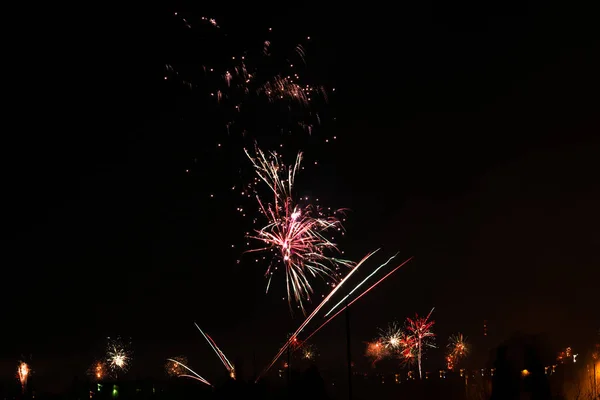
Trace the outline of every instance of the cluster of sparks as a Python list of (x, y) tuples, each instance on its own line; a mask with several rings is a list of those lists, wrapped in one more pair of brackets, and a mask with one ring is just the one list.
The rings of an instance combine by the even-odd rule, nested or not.
[(29, 365), (25, 362), (21, 361), (18, 365), (17, 370), (17, 376), (21, 385), (23, 393), (25, 392), (27, 384), (27, 382), (31, 372)]
[(446, 358), (447, 366), (448, 370), (453, 370), (456, 365), (469, 354), (469, 347), (468, 343), (466, 339), (461, 332), (456, 335), (450, 336), (447, 347), (447, 353)]
[[(312, 40), (308, 37), (301, 43), (297, 43), (289, 53), (280, 57), (279, 52), (274, 52), (271, 37), (274, 33), (272, 27), (266, 30), (264, 39), (259, 41), (249, 49), (235, 49), (230, 43), (231, 32), (227, 33), (214, 19), (207, 17), (195, 18), (191, 15), (186, 17), (179, 13), (174, 13), (174, 17), (180, 20), (185, 30), (184, 35), (194, 38), (199, 34), (201, 39), (211, 38), (213, 42), (218, 44), (213, 51), (203, 49), (198, 56), (203, 58), (196, 63), (195, 68), (189, 68), (189, 56), (185, 63), (180, 64), (175, 61), (166, 65), (164, 80), (169, 81), (173, 80), (193, 90), (199, 89), (207, 96), (207, 100), (218, 108), (225, 130), (229, 133), (234, 130), (245, 135), (249, 127), (244, 122), (246, 110), (254, 120), (257, 110), (266, 111), (280, 116), (283, 109), (287, 118), (293, 116), (297, 117), (294, 123), (288, 124), (286, 133), (290, 133), (293, 126), (299, 127), (311, 134), (314, 125), (320, 122), (319, 112), (312, 111), (311, 103), (328, 102), (328, 97), (325, 88), (321, 86), (315, 86), (302, 81), (302, 67), (306, 65), (306, 44)], [(231, 52), (226, 58), (222, 53)], [(300, 111), (296, 112), (295, 107), (301, 107)]]
[(165, 371), (169, 377), (178, 377), (185, 374), (187, 370), (182, 366), (188, 364), (188, 359), (184, 356), (177, 356), (172, 358), (173, 361), (167, 360), (165, 364)]
[(129, 343), (124, 342), (121, 338), (118, 337), (114, 339), (108, 338), (108, 342), (106, 351), (105, 362), (107, 371), (111, 376), (116, 377), (127, 372), (131, 366), (132, 360), (132, 352)]
[(337, 246), (330, 237), (333, 232), (343, 231), (342, 222), (336, 215), (343, 213), (342, 209), (327, 216), (323, 210), (310, 204), (302, 207), (293, 197), (294, 182), (301, 165), (303, 154), (299, 153), (293, 166), (289, 167), (283, 163), (275, 151), (267, 155), (256, 147), (256, 155), (253, 156), (246, 152), (260, 180), (266, 184), (270, 192), (270, 203), (264, 202), (260, 196), (256, 195), (260, 211), (267, 219), (266, 224), (249, 237), (260, 242), (262, 246), (248, 251), (253, 252), (271, 251), (274, 256), (265, 273), (268, 280), (267, 292), (274, 273), (281, 264), (285, 272), (287, 295), (290, 306), (294, 300), (304, 313), (304, 300), (309, 301), (313, 290), (309, 278), (322, 277), (334, 285), (338, 280), (340, 266), (353, 267), (352, 262), (331, 256), (339, 251)]
[(410, 365), (417, 363), (420, 377), (422, 377), (422, 373), (421, 366), (423, 354), (426, 348), (435, 347), (434, 341), (435, 335), (431, 329), (436, 322), (430, 319), (433, 310), (425, 317), (420, 317), (417, 315), (413, 318), (407, 318), (404, 328), (396, 322), (391, 323), (386, 329), (381, 329), (378, 339), (372, 342), (367, 343), (366, 356), (372, 360), (373, 365), (384, 359), (391, 358), (398, 358), (403, 364)]
[(107, 375), (107, 371), (106, 364), (104, 361), (96, 361), (96, 362), (92, 364), (87, 373), (90, 378), (95, 381), (99, 382), (103, 380)]

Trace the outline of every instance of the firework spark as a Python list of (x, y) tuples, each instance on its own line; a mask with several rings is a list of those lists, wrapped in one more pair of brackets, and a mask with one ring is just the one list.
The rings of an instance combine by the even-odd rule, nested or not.
[[(328, 102), (328, 96), (324, 87), (311, 84), (303, 79), (303, 68), (306, 64), (306, 53), (305, 45), (310, 42), (310, 37), (283, 54), (271, 52), (273, 30), (269, 29), (264, 33), (269, 37), (246, 49), (238, 49), (235, 45), (246, 41), (231, 32), (226, 33), (214, 19), (207, 17), (196, 18), (175, 12), (174, 17), (182, 22), (182, 26), (186, 28), (181, 32), (185, 41), (192, 37), (196, 38), (199, 45), (206, 44), (197, 55), (201, 58), (195, 63), (189, 63), (189, 57), (181, 64), (166, 64), (164, 80), (178, 82), (189, 89), (198, 90), (206, 99), (208, 108), (213, 104), (228, 133), (235, 126), (243, 133), (248, 126), (243, 121), (249, 118), (256, 121), (256, 111), (269, 113), (273, 118), (259, 118), (266, 121), (280, 121), (281, 110), (286, 109), (286, 118), (297, 118), (296, 122), (289, 125), (300, 126), (309, 133), (320, 120), (318, 112), (306, 112), (306, 110), (317, 110), (319, 104)], [(230, 50), (230, 56), (223, 59), (222, 54)]]
[(165, 364), (165, 371), (169, 377), (178, 377), (185, 374), (187, 370), (182, 366), (187, 364), (188, 362), (186, 357), (182, 356), (178, 356), (171, 359), (175, 361), (167, 360)]
[(451, 370), (460, 362), (460, 360), (467, 356), (469, 352), (469, 345), (466, 339), (461, 332), (456, 335), (450, 336), (447, 346), (447, 353), (446, 357), (448, 369)]
[(129, 343), (124, 342), (121, 338), (118, 337), (115, 339), (108, 338), (108, 342), (106, 352), (106, 364), (109, 370), (114, 377), (118, 377), (119, 374), (125, 373), (129, 370), (132, 360), (132, 354)]
[(321, 277), (334, 285), (339, 277), (338, 270), (340, 266), (353, 267), (353, 262), (332, 257), (327, 253), (339, 251), (335, 243), (325, 237), (343, 229), (341, 222), (335, 215), (325, 216), (322, 210), (311, 205), (301, 207), (292, 197), (295, 178), (302, 162), (302, 153), (298, 154), (295, 164), (291, 167), (286, 166), (280, 159), (277, 153), (273, 152), (268, 156), (257, 148), (256, 157), (252, 157), (246, 150), (246, 154), (251, 161), (258, 176), (268, 187), (272, 196), (272, 204), (265, 204), (260, 196), (256, 196), (261, 213), (267, 218), (268, 223), (249, 238), (260, 241), (265, 246), (247, 251), (252, 252), (270, 251), (276, 255), (265, 274), (268, 279), (267, 290), (274, 272), (279, 264), (283, 264), (286, 277), (286, 286), (289, 304), (294, 300), (304, 312), (304, 300), (309, 301), (313, 290), (309, 278)]
[(312, 361), (314, 361), (318, 355), (318, 351), (316, 347), (314, 345), (310, 344), (303, 344), (302, 347), (302, 353), (301, 358), (305, 360)]
[(30, 376), (31, 371), (29, 365), (25, 362), (21, 361), (18, 365), (17, 370), (17, 376), (21, 385), (22, 389), (22, 392), (25, 393), (26, 388), (29, 376)]
[(433, 340), (435, 336), (431, 329), (436, 322), (430, 319), (431, 315), (434, 309), (432, 309), (428, 315), (424, 318), (419, 317), (417, 313), (414, 319), (408, 318), (406, 326), (407, 333), (405, 347), (409, 351), (406, 353), (411, 355), (416, 351), (419, 374), (420, 379), (422, 379), (422, 370), (421, 365), (424, 348), (431, 347), (435, 347)]

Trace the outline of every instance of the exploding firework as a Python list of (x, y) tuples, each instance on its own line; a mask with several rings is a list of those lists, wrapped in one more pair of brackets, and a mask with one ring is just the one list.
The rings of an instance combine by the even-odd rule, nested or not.
[(184, 365), (187, 365), (188, 362), (186, 357), (182, 356), (178, 356), (171, 359), (172, 360), (167, 360), (165, 364), (165, 370), (168, 376), (173, 377), (178, 377), (185, 374), (186, 372)]
[(419, 317), (417, 313), (414, 319), (407, 318), (406, 331), (407, 331), (405, 347), (407, 354), (411, 356), (416, 352), (416, 355), (420, 379), (422, 379), (422, 370), (421, 366), (422, 362), (422, 358), (425, 348), (430, 347), (436, 347), (433, 341), (435, 336), (431, 329), (436, 322), (430, 319), (433, 310), (424, 318)]
[(268, 156), (257, 148), (255, 158), (246, 152), (258, 176), (268, 187), (272, 196), (272, 203), (265, 205), (260, 196), (256, 196), (261, 213), (268, 219), (266, 225), (249, 237), (261, 242), (263, 246), (248, 252), (273, 252), (274, 257), (265, 274), (268, 279), (267, 292), (273, 275), (281, 264), (285, 272), (287, 294), (290, 307), (293, 299), (304, 312), (303, 300), (309, 301), (313, 291), (310, 278), (320, 277), (334, 284), (339, 280), (339, 266), (352, 267), (352, 262), (332, 257), (329, 253), (339, 252), (337, 245), (326, 237), (343, 230), (341, 221), (334, 214), (327, 216), (322, 209), (310, 205), (302, 206), (295, 201), (292, 195), (295, 178), (301, 164), (302, 154), (298, 154), (295, 164), (291, 167), (286, 166), (280, 159), (277, 153), (273, 152)]
[(469, 354), (469, 347), (468, 343), (466, 339), (461, 332), (456, 335), (450, 336), (447, 346), (447, 353), (446, 358), (448, 369), (451, 370), (465, 357)]
[(380, 329), (380, 338), (378, 342), (389, 350), (393, 352), (398, 351), (401, 347), (402, 342), (404, 338), (404, 333), (400, 325), (396, 322), (391, 322), (386, 329)]
[(310, 344), (303, 344), (302, 346), (301, 357), (303, 360), (314, 361), (318, 356), (318, 351), (316, 347), (314, 345)]
[(17, 376), (21, 385), (23, 394), (25, 392), (29, 376), (30, 376), (31, 372), (29, 365), (25, 362), (21, 361), (18, 365), (17, 370)]
[(365, 355), (368, 358), (372, 361), (372, 366), (375, 367), (376, 363), (384, 359), (389, 357), (391, 353), (388, 347), (378, 340), (377, 341), (369, 342), (367, 344)]
[(90, 367), (87, 372), (87, 374), (92, 380), (96, 381), (100, 381), (104, 379), (106, 377), (107, 373), (107, 368), (105, 362), (101, 361), (95, 361)]
[(108, 342), (106, 352), (106, 364), (112, 376), (116, 377), (127, 372), (131, 366), (132, 358), (132, 352), (130, 347), (130, 343), (124, 341), (118, 337), (115, 339), (108, 338)]

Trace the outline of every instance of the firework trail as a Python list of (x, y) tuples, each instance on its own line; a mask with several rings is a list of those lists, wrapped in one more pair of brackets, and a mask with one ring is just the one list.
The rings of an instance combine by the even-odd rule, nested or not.
[(236, 379), (235, 368), (230, 362), (225, 355), (219, 348), (214, 340), (208, 335), (203, 332), (200, 328), (196, 322), (194, 324), (208, 343), (228, 371), (232, 379)]
[(106, 364), (112, 376), (116, 378), (122, 373), (127, 373), (127, 372), (131, 366), (132, 360), (132, 352), (130, 347), (130, 343), (126, 343), (119, 337), (112, 339), (109, 336), (106, 352)]
[(173, 377), (178, 377), (185, 374), (187, 370), (182, 366), (188, 364), (187, 358), (183, 356), (172, 357), (173, 361), (167, 360), (165, 364), (165, 371), (168, 376)]
[(281, 162), (277, 153), (273, 152), (268, 156), (256, 147), (256, 157), (251, 156), (246, 150), (246, 155), (251, 161), (258, 176), (268, 187), (272, 196), (272, 203), (266, 205), (257, 194), (256, 198), (261, 212), (267, 219), (267, 224), (249, 237), (260, 242), (265, 246), (247, 251), (252, 252), (272, 251), (276, 256), (264, 274), (268, 278), (267, 292), (277, 264), (284, 264), (288, 300), (290, 307), (293, 299), (305, 313), (303, 300), (309, 301), (313, 290), (309, 278), (321, 277), (333, 283), (337, 281), (339, 266), (352, 267), (352, 262), (330, 256), (326, 253), (339, 251), (337, 245), (324, 236), (343, 229), (341, 222), (335, 215), (325, 216), (321, 210), (311, 205), (301, 207), (292, 197), (295, 178), (302, 162), (302, 153), (298, 154), (295, 164), (290, 168)]
[(325, 314), (325, 318), (326, 317), (334, 311), (337, 307), (343, 303), (357, 290), (361, 287), (363, 283), (364, 283), (377, 273), (380, 269), (388, 265), (399, 253), (396, 253), (395, 255), (389, 258), (386, 262), (382, 264), (377, 268), (362, 281), (353, 289), (341, 300), (330, 310)]
[(366, 357), (372, 360), (372, 366), (375, 367), (376, 363), (390, 356), (390, 351), (387, 346), (386, 346), (379, 341), (375, 341), (373, 342), (368, 342), (365, 354)]
[(212, 387), (213, 385), (210, 383), (204, 378), (187, 366), (179, 361), (178, 360), (169, 358), (167, 361), (178, 365), (187, 371), (188, 371), (193, 375), (185, 374), (181, 374), (177, 376), (182, 377), (184, 377), (196, 380), (207, 385)]
[(29, 365), (25, 362), (21, 361), (18, 365), (17, 370), (17, 376), (21, 385), (22, 389), (22, 392), (25, 393), (26, 388), (29, 376), (30, 376), (31, 371)]
[(457, 333), (459, 334), (450, 336), (448, 341), (447, 348), (447, 354), (446, 358), (449, 371), (452, 370), (460, 361), (462, 359), (468, 355), (469, 351), (469, 345), (466, 338), (464, 337), (462, 333)]
[[(396, 267), (364, 291), (354, 299), (345, 305), (332, 316), (330, 317), (324, 322), (305, 339), (305, 343), (308, 340), (336, 317), (343, 311), (349, 307), (354, 303), (373, 289), (390, 276), (400, 268), (414, 258), (411, 257)], [(369, 279), (370, 275), (359, 283), (358, 286), (362, 285), (362, 283), (368, 279)]]
[(350, 272), (346, 277), (341, 280), (337, 286), (332, 289), (332, 290), (313, 311), (290, 337), (278, 352), (271, 362), (256, 379), (255, 383), (270, 369), (291, 344), (293, 342), (297, 341), (297, 336), (310, 322), (314, 317), (324, 306), (331, 298), (344, 284), (359, 268), (362, 264), (368, 260), (377, 250), (366, 255)]
[(433, 340), (435, 336), (431, 329), (435, 323), (435, 321), (429, 319), (434, 309), (433, 307), (429, 314), (424, 318), (420, 318), (417, 313), (414, 319), (407, 318), (406, 331), (407, 329), (406, 348), (411, 350), (408, 354), (412, 355), (413, 351), (417, 353), (417, 360), (420, 380), (422, 377), (422, 371), (421, 364), (424, 347), (435, 347)]

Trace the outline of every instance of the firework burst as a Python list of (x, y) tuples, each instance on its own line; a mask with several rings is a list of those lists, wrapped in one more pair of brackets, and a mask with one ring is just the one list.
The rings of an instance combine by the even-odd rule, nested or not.
[(280, 159), (277, 153), (273, 152), (268, 156), (257, 148), (255, 158), (246, 152), (258, 176), (268, 187), (272, 196), (272, 203), (265, 205), (260, 196), (256, 196), (260, 211), (267, 219), (267, 224), (249, 237), (260, 242), (265, 246), (248, 251), (253, 252), (269, 251), (275, 255), (265, 274), (268, 279), (267, 292), (273, 275), (281, 264), (285, 271), (288, 302), (295, 301), (304, 313), (303, 300), (309, 301), (313, 291), (310, 278), (320, 277), (332, 284), (336, 283), (340, 278), (339, 270), (340, 266), (351, 267), (355, 265), (351, 262), (333, 257), (328, 253), (339, 252), (337, 245), (326, 237), (343, 229), (341, 222), (334, 214), (327, 216), (322, 209), (310, 205), (302, 206), (295, 202), (292, 195), (296, 175), (300, 168), (303, 154), (298, 154), (295, 164), (291, 167), (286, 166)]
[(112, 376), (117, 377), (121, 374), (127, 373), (127, 372), (131, 366), (132, 360), (131, 344), (129, 342), (125, 342), (120, 338), (118, 337), (115, 339), (108, 338), (108, 342), (106, 352), (106, 364)]
[(399, 350), (403, 341), (404, 337), (404, 333), (400, 325), (396, 322), (391, 322), (386, 329), (380, 329), (380, 337), (378, 343), (384, 346), (389, 350), (395, 352)]
[(315, 345), (309, 344), (303, 344), (301, 350), (301, 356), (302, 360), (315, 361), (319, 354), (317, 349)]
[(421, 366), (423, 353), (427, 347), (435, 348), (434, 340), (435, 336), (432, 330), (435, 321), (429, 319), (434, 309), (433, 308), (426, 317), (422, 318), (416, 315), (414, 319), (407, 318), (406, 331), (407, 335), (406, 336), (405, 348), (410, 355), (416, 354), (420, 379), (422, 379), (422, 370)]
[(448, 369), (451, 370), (464, 358), (468, 355), (469, 351), (469, 345), (466, 339), (461, 332), (456, 335), (450, 336), (447, 346), (447, 353), (446, 358)]
[(376, 363), (384, 359), (389, 357), (391, 353), (388, 347), (379, 340), (377, 340), (372, 342), (368, 342), (366, 347), (365, 356), (372, 361), (372, 366), (375, 367)]
[(29, 376), (30, 376), (31, 372), (30, 366), (25, 362), (21, 361), (18, 365), (17, 370), (17, 378), (18, 378), (22, 388), (22, 392), (25, 393)]
[(178, 377), (182, 375), (186, 374), (186, 370), (184, 366), (188, 364), (187, 358), (183, 356), (178, 356), (166, 361), (165, 366), (165, 371), (169, 377)]
[(87, 372), (87, 374), (92, 380), (97, 381), (102, 381), (106, 376), (108, 371), (107, 370), (106, 363), (102, 361), (95, 361), (90, 367)]

